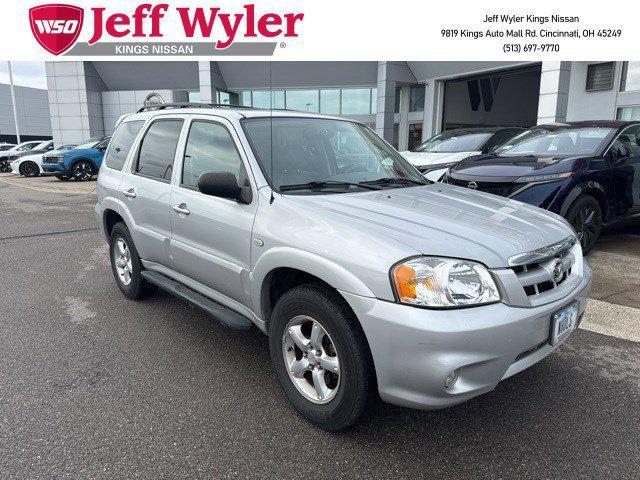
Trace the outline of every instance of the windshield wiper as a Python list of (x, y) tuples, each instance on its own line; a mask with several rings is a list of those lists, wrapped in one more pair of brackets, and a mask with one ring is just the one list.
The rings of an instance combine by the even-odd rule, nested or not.
[(311, 182), (297, 184), (281, 185), (279, 188), (280, 191), (307, 190), (334, 188), (349, 188), (353, 186), (371, 190), (378, 190), (378, 188), (372, 185), (365, 184), (365, 182), (359, 183), (335, 181), (313, 181)]
[(408, 183), (415, 185), (428, 185), (428, 180), (420, 181), (416, 180), (407, 178), (392, 178), (387, 177), (374, 180), (362, 182), (362, 184), (373, 185), (405, 185)]

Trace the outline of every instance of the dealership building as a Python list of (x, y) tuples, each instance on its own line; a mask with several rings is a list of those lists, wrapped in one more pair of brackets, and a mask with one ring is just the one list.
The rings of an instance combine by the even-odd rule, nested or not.
[(599, 119), (640, 119), (640, 62), (410, 62), (400, 61), (378, 62), (249, 62), (245, 61), (167, 62), (84, 61), (80, 62), (46, 62), (52, 135), (56, 144), (79, 142), (89, 137), (112, 133), (117, 118), (149, 104), (193, 101), (233, 104), (265, 108), (284, 108), (342, 116), (366, 123), (401, 150), (412, 148), (438, 132), (455, 127), (488, 125), (529, 126), (541, 123)]
[(42, 89), (20, 86), (15, 86), (14, 91), (16, 110), (16, 115), (14, 119), (11, 89), (8, 84), (0, 84), (0, 142), (9, 142), (13, 143), (17, 142), (16, 127), (16, 119), (21, 141), (45, 139), (50, 139), (52, 135), (52, 127), (46, 90)]

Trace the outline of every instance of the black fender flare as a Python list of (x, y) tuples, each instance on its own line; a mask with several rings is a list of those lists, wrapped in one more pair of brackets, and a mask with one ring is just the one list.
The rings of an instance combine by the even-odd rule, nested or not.
[[(575, 200), (582, 194), (588, 194), (591, 192), (596, 192), (605, 199), (603, 212), (603, 217), (606, 217), (607, 204), (606, 203), (607, 195), (604, 189), (600, 183), (595, 181), (589, 181), (574, 187), (566, 197), (560, 209), (559, 214), (563, 217), (565, 217), (568, 210)], [(600, 200), (597, 197), (596, 200)]]

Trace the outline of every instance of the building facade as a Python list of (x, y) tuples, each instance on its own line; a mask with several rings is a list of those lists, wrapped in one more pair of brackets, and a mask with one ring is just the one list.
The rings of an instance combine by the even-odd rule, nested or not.
[(112, 133), (115, 122), (120, 115), (134, 112), (145, 104), (193, 101), (244, 105), (262, 108), (283, 108), (336, 115), (355, 119), (369, 125), (401, 150), (412, 148), (440, 131), (461, 126), (496, 125), (530, 126), (541, 123), (577, 120), (640, 118), (640, 62), (411, 62), (399, 61), (377, 62), (246, 62), (238, 61), (184, 62), (48, 62), (46, 66), (52, 132), (55, 143), (76, 143), (92, 136)]
[[(50, 139), (52, 135), (52, 125), (50, 117), (48, 96), (46, 90), (15, 85), (14, 89), (19, 133), (22, 141), (43, 139)], [(14, 144), (17, 140), (10, 87), (6, 84), (0, 84), (0, 142), (9, 142)]]

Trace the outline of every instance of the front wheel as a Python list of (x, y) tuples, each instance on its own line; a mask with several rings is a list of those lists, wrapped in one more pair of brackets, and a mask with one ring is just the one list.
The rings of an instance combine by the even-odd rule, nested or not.
[(85, 160), (82, 160), (77, 162), (72, 166), (71, 173), (72, 178), (77, 181), (87, 181), (91, 179), (94, 173), (93, 166), (90, 162)]
[(581, 244), (584, 254), (589, 253), (593, 248), (603, 229), (603, 218), (602, 211), (598, 202), (591, 195), (583, 195), (576, 200), (570, 207), (565, 216), (574, 229)]
[(367, 341), (357, 319), (344, 301), (338, 294), (323, 286), (310, 284), (297, 287), (286, 293), (276, 304), (269, 329), (271, 358), (279, 381), (287, 397), (297, 410), (310, 422), (322, 428), (332, 431), (343, 430), (352, 426), (365, 416), (376, 403), (375, 373)]
[(40, 173), (39, 166), (35, 163), (30, 161), (26, 161), (21, 164), (19, 170), (20, 174), (26, 177), (37, 177)]

